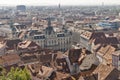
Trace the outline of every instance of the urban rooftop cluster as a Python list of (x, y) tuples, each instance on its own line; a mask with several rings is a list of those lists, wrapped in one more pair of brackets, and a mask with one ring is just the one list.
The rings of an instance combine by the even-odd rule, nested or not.
[(57, 6), (31, 6), (19, 5), (15, 7), (1, 7), (0, 10), (0, 80), (57, 80), (120, 80), (120, 6), (82, 6), (61, 6), (60, 4)]

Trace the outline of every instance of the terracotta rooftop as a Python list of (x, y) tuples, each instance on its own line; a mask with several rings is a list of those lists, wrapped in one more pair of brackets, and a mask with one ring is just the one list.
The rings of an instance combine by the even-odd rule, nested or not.
[(106, 38), (105, 34), (102, 32), (93, 32), (90, 38), (91, 39), (102, 38)]
[(117, 49), (115, 48), (114, 47), (110, 45), (106, 45), (106, 46), (100, 48), (100, 51), (99, 49), (97, 53), (108, 61), (108, 63), (112, 63), (112, 53)]
[(92, 32), (86, 31), (81, 33), (81, 37), (85, 37), (84, 38), (89, 40), (91, 38)]
[(0, 56), (0, 65), (9, 65), (16, 64), (21, 61), (19, 56), (16, 54), (5, 54), (7, 55)]
[(108, 46), (103, 46), (98, 50), (98, 54), (102, 56), (106, 54), (106, 53), (110, 47), (110, 45), (106, 45)]
[(111, 59), (112, 61), (112, 54), (116, 49), (114, 47), (110, 46), (108, 50), (104, 56), (104, 58), (110, 60)]
[(78, 62), (78, 58), (79, 59), (82, 52), (82, 49), (70, 49), (68, 55), (70, 62), (71, 63)]
[(62, 78), (66, 78), (70, 76), (69, 74), (60, 72), (56, 72), (56, 76), (57, 76), (55, 80), (62, 80)]
[(44, 66), (42, 66), (38, 63), (36, 64), (34, 64), (28, 65), (28, 67), (32, 73), (32, 74), (36, 73), (36, 75), (33, 75), (39, 78), (43, 78), (41, 77), (46, 78), (50, 76), (51, 76), (54, 71), (53, 68), (48, 67)]
[(39, 69), (39, 73), (36, 75), (39, 77), (49, 77), (52, 73), (54, 71), (53, 68), (48, 67), (44, 66), (42, 66), (42, 68), (43, 72), (42, 73)]
[(108, 66), (101, 64), (95, 69), (96, 70), (92, 73), (98, 73), (99, 75), (98, 79), (99, 78), (98, 80), (105, 80), (105, 79), (114, 68), (112, 66)]
[(106, 38), (107, 44), (112, 44), (110, 45), (115, 44), (119, 44), (119, 42), (117, 38), (115, 37), (108, 37)]
[(44, 55), (39, 55), (39, 60), (43, 63), (51, 62), (52, 60), (52, 54), (46, 54)]
[(28, 40), (21, 42), (18, 44), (18, 48), (23, 49), (25, 49), (29, 47), (36, 48), (36, 49), (39, 48), (39, 44), (38, 46), (35, 42)]
[(22, 48), (27, 48), (30, 44), (32, 41), (30, 41), (26, 40), (26, 41), (19, 43), (18, 46)]
[(22, 61), (25, 63), (29, 63), (38, 61), (38, 60), (35, 54), (30, 54), (26, 53), (20, 56)]
[(6, 44), (8, 50), (12, 50), (13, 49), (17, 47), (15, 46), (17, 46), (20, 41), (21, 43), (21, 40), (20, 39), (16, 39), (14, 40), (5, 40)]
[[(116, 80), (116, 79), (112, 79), (112, 77), (114, 77), (115, 74), (113, 73), (112, 76), (109, 76), (112, 73), (112, 71), (114, 71), (115, 68), (111, 66), (108, 66), (108, 65), (103, 65), (103, 64), (101, 64), (94, 70), (93, 74), (98, 74), (98, 80)], [(110, 77), (109, 79), (105, 79), (108, 78), (108, 76)], [(118, 73), (117, 73), (118, 74)], [(111, 78), (111, 79), (110, 78)]]

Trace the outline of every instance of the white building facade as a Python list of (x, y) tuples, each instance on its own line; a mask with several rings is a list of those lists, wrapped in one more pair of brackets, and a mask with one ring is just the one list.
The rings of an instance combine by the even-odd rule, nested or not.
[(120, 70), (120, 50), (117, 51), (112, 54), (112, 65), (119, 70)]
[(51, 27), (51, 22), (49, 18), (48, 23), (48, 27), (40, 34), (36, 34), (32, 37), (33, 41), (34, 41), (40, 46), (43, 48), (51, 49), (56, 50), (65, 51), (69, 49), (70, 47), (71, 49), (72, 41), (72, 33), (71, 32), (67, 30), (63, 27), (62, 31), (58, 32), (55, 32), (52, 26)]

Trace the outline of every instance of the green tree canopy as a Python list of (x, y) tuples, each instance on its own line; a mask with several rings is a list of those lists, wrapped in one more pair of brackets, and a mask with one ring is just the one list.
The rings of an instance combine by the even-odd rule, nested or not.
[(28, 68), (24, 68), (23, 70), (19, 68), (14, 68), (12, 67), (10, 71), (11, 72), (9, 72), (6, 74), (3, 73), (1, 77), (0, 75), (0, 80), (31, 80), (31, 76), (29, 70), (26, 69)]

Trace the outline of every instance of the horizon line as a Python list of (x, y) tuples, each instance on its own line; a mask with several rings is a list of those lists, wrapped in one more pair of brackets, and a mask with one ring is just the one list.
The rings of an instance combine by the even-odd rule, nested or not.
[[(31, 6), (58, 6), (60, 4), (62, 6), (103, 6), (102, 4), (93, 4), (89, 5), (85, 4), (63, 4), (57, 3), (59, 4), (52, 4), (46, 5), (48, 4), (44, 5), (36, 4), (31, 5), (33, 4), (0, 4), (0, 6), (7, 6), (5, 7), (10, 6), (16, 6), (20, 5)], [(104, 4), (104, 6), (115, 6), (120, 6), (120, 4)]]

